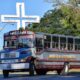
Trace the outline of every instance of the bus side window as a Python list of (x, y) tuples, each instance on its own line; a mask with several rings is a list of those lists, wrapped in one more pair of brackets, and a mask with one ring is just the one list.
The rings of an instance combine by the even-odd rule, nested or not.
[(66, 37), (60, 37), (60, 50), (67, 50), (66, 43)]
[(50, 35), (46, 35), (46, 39), (44, 39), (44, 48), (50, 48), (50, 47), (51, 43), (50, 45), (51, 41), (51, 36)]
[(53, 36), (52, 39), (52, 47), (56, 49), (58, 49), (58, 45), (60, 44), (58, 44), (59, 40), (59, 37), (55, 36)]
[(11, 42), (7, 41), (7, 47), (9, 47), (10, 43)]
[(8, 42), (6, 41), (4, 41), (4, 47), (8, 47)]
[(68, 38), (68, 50), (73, 50), (73, 38)]
[(42, 38), (36, 38), (36, 44), (37, 52), (39, 52), (44, 49), (43, 48)]
[(36, 40), (36, 46), (38, 47), (42, 47), (42, 39), (38, 38)]
[(80, 39), (75, 39), (75, 50), (80, 50)]
[(12, 42), (12, 46), (15, 46), (15, 44), (13, 40)]

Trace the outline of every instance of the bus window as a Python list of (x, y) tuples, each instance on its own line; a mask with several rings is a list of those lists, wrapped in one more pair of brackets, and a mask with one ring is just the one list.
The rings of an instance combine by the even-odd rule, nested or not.
[(66, 48), (66, 37), (60, 37), (60, 48), (61, 50), (65, 50)]
[(8, 48), (16, 47), (16, 40), (10, 41), (12, 40), (8, 41), (4, 41), (4, 47), (10, 47)]
[(39, 52), (43, 50), (43, 39), (41, 38), (36, 38), (36, 46), (37, 52)]
[(59, 38), (55, 36), (53, 36), (52, 39), (52, 47), (58, 49), (58, 46)]
[(39, 47), (43, 47), (42, 44), (42, 39), (40, 38), (36, 38), (36, 46)]
[(12, 47), (17, 45), (16, 40), (12, 40), (14, 41), (11, 41), (11, 45)]
[(51, 38), (51, 36), (50, 35), (46, 35), (46, 39), (44, 39), (44, 48), (50, 48)]
[(80, 39), (75, 39), (75, 50), (80, 50)]
[(73, 50), (73, 38), (68, 38), (68, 50)]
[(10, 41), (4, 41), (4, 47), (9, 47), (10, 43)]
[(18, 43), (18, 48), (30, 48), (34, 47), (33, 39), (29, 38), (19, 38)]
[(15, 46), (15, 44), (13, 40), (11, 44), (13, 45), (11, 46)]
[(4, 47), (7, 47), (9, 43), (6, 41), (4, 41)]

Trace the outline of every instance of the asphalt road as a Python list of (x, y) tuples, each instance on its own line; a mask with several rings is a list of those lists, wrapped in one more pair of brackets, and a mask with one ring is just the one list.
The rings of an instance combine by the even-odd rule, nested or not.
[(2, 73), (0, 75), (0, 80), (80, 80), (80, 72), (72, 72), (74, 73), (69, 73), (69, 75), (67, 76), (60, 76), (56, 74), (50, 74), (39, 76), (38, 75), (32, 76), (27, 75), (29, 74), (23, 73), (13, 73), (9, 75), (9, 78), (3, 78)]

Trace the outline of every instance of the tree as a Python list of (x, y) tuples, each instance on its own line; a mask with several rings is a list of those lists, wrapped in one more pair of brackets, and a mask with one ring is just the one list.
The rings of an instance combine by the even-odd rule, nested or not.
[(65, 33), (63, 34), (74, 35), (80, 35), (80, 30), (79, 32), (80, 28), (79, 25), (80, 27), (80, 22), (79, 24), (80, 20), (80, 16), (79, 18), (80, 13), (80, 9), (78, 8), (75, 9), (74, 7), (70, 6), (62, 6), (61, 8), (62, 12), (64, 15), (64, 17), (60, 20), (62, 25), (63, 25), (65, 29)]
[(80, 0), (65, 0), (67, 1), (63, 0), (45, 0), (45, 2), (52, 3), (54, 7), (55, 6), (60, 6), (65, 3), (65, 4), (69, 4), (75, 6), (76, 7), (80, 6), (79, 3), (80, 5)]
[(43, 0), (46, 2), (54, 4), (53, 5), (53, 7), (57, 7), (62, 5), (68, 2), (64, 0)]
[(68, 5), (63, 4), (62, 6), (61, 4), (61, 7), (57, 9), (56, 7), (54, 10), (51, 10), (47, 11), (41, 19), (40, 23), (38, 24), (32, 24), (32, 27), (29, 29), (32, 30), (35, 32), (39, 32), (54, 33), (60, 34), (71, 35), (76, 35), (74, 36), (79, 35), (80, 35), (80, 8), (78, 7), (74, 8), (76, 7)]
[(25, 29), (22, 27), (20, 27), (19, 30), (22, 31)]
[(69, 3), (74, 6), (77, 7), (79, 6), (80, 2), (80, 0), (69, 0)]

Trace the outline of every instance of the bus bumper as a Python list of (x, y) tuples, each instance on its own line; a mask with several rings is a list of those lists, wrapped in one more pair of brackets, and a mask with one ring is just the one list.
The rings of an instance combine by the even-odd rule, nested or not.
[(11, 63), (7, 64), (9, 63), (3, 63), (5, 64), (0, 64), (0, 70), (8, 70), (21, 69), (29, 69), (29, 63)]

